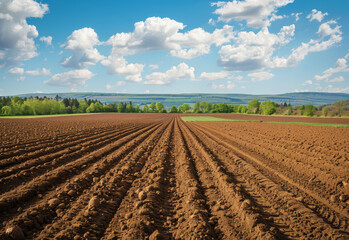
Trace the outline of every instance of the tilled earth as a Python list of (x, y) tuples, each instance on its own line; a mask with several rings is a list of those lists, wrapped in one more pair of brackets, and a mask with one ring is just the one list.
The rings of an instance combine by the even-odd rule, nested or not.
[(177, 114), (97, 114), (93, 115), (26, 119), (0, 119), (0, 239), (203, 239), (349, 239), (349, 129), (281, 124), (246, 122), (184, 122)]

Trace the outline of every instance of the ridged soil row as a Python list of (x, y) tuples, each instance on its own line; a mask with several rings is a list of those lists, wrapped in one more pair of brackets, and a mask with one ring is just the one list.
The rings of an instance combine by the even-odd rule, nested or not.
[[(43, 191), (41, 198), (37, 198), (21, 205), (23, 209), (13, 216), (12, 216), (10, 221), (3, 222), (3, 226), (8, 226), (15, 225), (21, 227), (27, 236), (32, 236), (33, 232), (36, 232), (46, 225), (51, 223), (56, 216), (63, 216), (65, 209), (82, 193), (98, 182), (99, 178), (103, 176), (121, 160), (126, 155), (133, 151), (134, 147), (140, 144), (156, 130), (161, 126), (158, 124), (134, 133), (118, 141), (114, 144), (118, 148), (112, 148), (112, 151), (106, 147), (101, 149), (101, 153), (99, 155), (95, 154), (96, 157), (90, 156), (89, 159), (93, 160), (84, 170), (73, 172), (75, 173), (68, 176), (64, 175), (65, 179), (62, 184), (58, 184), (56, 190), (53, 186), (49, 191)], [(5, 237), (4, 232), (1, 231), (0, 237)], [(107, 152), (103, 154), (103, 150)], [(54, 185), (52, 181), (50, 185)], [(74, 170), (78, 167), (71, 169)]]
[[(278, 214), (270, 214), (274, 221), (291, 229), (283, 228), (278, 228), (286, 235), (292, 234), (290, 238), (322, 238), (337, 237), (340, 239), (348, 236), (345, 232), (347, 231), (346, 220), (342, 219), (339, 225), (342, 231), (339, 231), (325, 220), (318, 216), (314, 209), (315, 205), (310, 205), (304, 204), (304, 197), (298, 197), (285, 190), (277, 183), (284, 182), (285, 179), (279, 179), (275, 183), (261, 173), (259, 168), (255, 168), (250, 162), (260, 161), (238, 150), (225, 139), (221, 137), (217, 131), (210, 131), (206, 129), (201, 129), (198, 135), (203, 138), (207, 139), (207, 142), (211, 142), (211, 149), (221, 153), (225, 164), (229, 170), (236, 172), (247, 191), (251, 191), (251, 195), (257, 195), (256, 203), (261, 202), (268, 203)], [(195, 126), (199, 129), (197, 125)]]
[(270, 222), (264, 220), (260, 214), (261, 210), (251, 205), (251, 199), (242, 191), (240, 186), (234, 182), (231, 175), (226, 174), (226, 169), (223, 168), (218, 157), (213, 154), (208, 147), (204, 144), (202, 140), (197, 137), (186, 124), (182, 124), (186, 141), (193, 156), (196, 156), (196, 163), (199, 174), (203, 183), (213, 189), (216, 194), (213, 196), (217, 202), (217, 209), (222, 209), (226, 211), (225, 215), (231, 218), (232, 224), (229, 226), (223, 226), (220, 228), (231, 227), (236, 228), (230, 232), (232, 235), (221, 236), (221, 238), (230, 239), (274, 239), (279, 236), (279, 233)]
[[(337, 151), (340, 150), (344, 150), (344, 152), (340, 153), (341, 156), (348, 155), (348, 147), (343, 149), (339, 146), (348, 144), (345, 139), (334, 139), (332, 140), (338, 144), (334, 145), (332, 141), (327, 139), (319, 138), (322, 133), (326, 132), (328, 138), (334, 138), (337, 131), (341, 131), (338, 129), (331, 129), (330, 132), (323, 129), (327, 128), (320, 127), (308, 126), (303, 126), (289, 125), (281, 124), (281, 127), (278, 124), (270, 123), (265, 123), (258, 126), (261, 131), (256, 131), (255, 128), (246, 127), (242, 128), (233, 128), (226, 125), (227, 128), (235, 133), (240, 136), (241, 134), (245, 135), (254, 136), (272, 141), (276, 144), (281, 144), (280, 148), (287, 148), (295, 149), (302, 152), (311, 154), (311, 153), (319, 155), (319, 161), (329, 156), (324, 163), (331, 163), (336, 165), (336, 162), (330, 162), (335, 159), (332, 151), (329, 151), (329, 149)], [(267, 131), (271, 126), (273, 124), (275, 131)], [(276, 131), (278, 134), (275, 134)]]
[[(273, 146), (273, 151), (276, 151), (282, 154), (287, 151), (289, 157), (294, 158), (298, 161), (308, 165), (307, 167), (313, 168), (317, 168), (323, 172), (323, 174), (328, 174), (330, 181), (333, 177), (337, 178), (340, 176), (344, 178), (347, 174), (343, 168), (343, 164), (346, 164), (344, 161), (342, 164), (338, 164), (340, 159), (347, 159), (349, 156), (348, 148), (341, 148), (340, 151), (334, 149), (335, 145), (329, 146), (327, 143), (326, 146), (320, 146), (320, 142), (312, 141), (310, 136), (313, 136), (308, 132), (304, 131), (304, 135), (308, 137), (302, 137), (295, 135), (289, 129), (290, 133), (282, 132), (277, 135), (273, 132), (271, 134), (264, 130), (259, 132), (254, 129), (248, 128), (240, 129), (235, 127), (232, 131), (228, 131), (231, 135), (245, 139), (251, 140), (252, 142), (262, 140), (263, 147), (267, 146), (268, 147)], [(317, 167), (321, 164), (321, 168)], [(293, 140), (289, 139), (293, 137)]]
[[(349, 194), (349, 188), (346, 192), (344, 188), (337, 188), (338, 184), (342, 182), (347, 176), (347, 169), (342, 166), (337, 166), (324, 161), (319, 160), (315, 157), (318, 153), (314, 153), (308, 152), (308, 154), (302, 153), (302, 150), (292, 149), (286, 149), (276, 141), (272, 139), (270, 140), (263, 137), (258, 137), (246, 133), (242, 134), (231, 134), (232, 139), (237, 139), (247, 147), (259, 154), (264, 156), (270, 160), (269, 164), (273, 162), (273, 166), (278, 167), (278, 170), (289, 174), (299, 181), (305, 186), (312, 185), (308, 187), (312, 189), (317, 188), (315, 191), (323, 194), (323, 197), (329, 199), (331, 195)], [(345, 203), (336, 202), (344, 207), (345, 207)], [(322, 190), (326, 188), (326, 192)], [(253, 144), (257, 142), (259, 144)], [(312, 157), (308, 156), (312, 154)]]
[[(31, 142), (19, 144), (12, 147), (7, 150), (0, 152), (0, 167), (4, 167), (13, 164), (12, 159), (7, 159), (16, 156), (23, 158), (32, 158), (37, 150), (46, 150), (48, 154), (53, 147), (59, 147), (60, 145), (64, 145), (67, 141), (70, 142), (78, 141), (87, 137), (99, 134), (100, 135), (117, 130), (115, 127), (99, 127), (101, 128), (87, 130), (77, 133), (72, 136), (68, 134), (58, 135), (52, 138), (36, 140)], [(22, 159), (16, 159), (18, 163)], [(45, 149), (42, 149), (44, 145)], [(1, 147), (5, 148), (4, 146)]]
[(3, 158), (0, 162), (0, 167), (4, 170), (3, 173), (7, 172), (5, 169), (15, 165), (24, 164), (28, 161), (33, 159), (53, 153), (60, 151), (78, 144), (86, 142), (87, 140), (91, 140), (116, 133), (121, 131), (121, 130), (134, 128), (136, 126), (129, 126), (125, 125), (125, 127), (121, 128), (112, 128), (105, 131), (101, 131), (97, 129), (94, 131), (87, 131), (77, 136), (70, 137), (66, 137), (62, 139), (57, 140), (56, 138), (53, 138), (51, 143), (37, 143), (30, 146), (34, 147), (27, 147), (21, 151), (15, 151), (10, 154), (3, 156)]
[[(58, 132), (54, 129), (48, 129), (42, 128), (41, 122), (36, 122), (37, 125), (27, 126), (35, 128), (39, 131), (43, 132), (47, 131), (53, 134), (52, 136), (38, 137), (34, 139), (26, 139), (26, 136), (22, 136), (20, 131), (16, 133), (16, 137), (22, 141), (19, 143), (13, 140), (11, 145), (7, 145), (3, 142), (1, 142), (0, 155), (0, 159), (11, 156), (18, 155), (24, 155), (28, 152), (34, 151), (42, 145), (50, 147), (58, 143), (64, 143), (64, 142), (82, 138), (83, 136), (90, 135), (97, 133), (102, 134), (102, 133), (111, 131), (117, 129), (115, 128), (121, 129), (125, 127), (132, 127), (131, 124), (124, 123), (114, 124), (110, 124), (106, 125), (103, 121), (101, 124), (96, 123), (96, 127), (85, 128), (73, 132), (66, 130), (64, 133)], [(57, 122), (57, 129), (59, 126), (60, 122)]]
[[(66, 165), (62, 166), (23, 185), (1, 195), (0, 200), (1, 222), (17, 214), (16, 210), (19, 206), (23, 209), (29, 208), (38, 201), (41, 202), (47, 203), (48, 200), (46, 195), (50, 193), (56, 194), (55, 188), (61, 185), (67, 185), (66, 181), (72, 180), (70, 179), (79, 174), (83, 178), (86, 172), (95, 172), (99, 165), (100, 160), (117, 150), (120, 157), (132, 151), (132, 145), (126, 144), (136, 139), (138, 144), (145, 139), (150, 134), (156, 130), (161, 124), (155, 124), (141, 130), (133, 130), (135, 131), (109, 145), (97, 150)], [(87, 176), (86, 181), (92, 181), (91, 176)], [(79, 188), (83, 188), (82, 184)], [(108, 167), (110, 163), (105, 166)]]
[[(112, 168), (97, 176), (90, 187), (81, 192), (76, 194), (77, 198), (62, 209), (58, 216), (40, 232), (34, 237), (37, 239), (47, 239), (51, 238), (60, 239), (98, 239), (102, 237), (117, 208), (131, 186), (133, 181), (140, 177), (139, 171), (143, 168), (150, 154), (159, 140), (163, 131), (170, 125), (168, 121), (159, 128), (154, 131), (141, 141), (135, 139), (126, 144), (133, 148), (127, 155), (120, 156), (116, 152), (110, 155), (103, 161), (113, 162)], [(68, 189), (75, 189), (73, 186)]]
[[(22, 164), (17, 165), (3, 172), (6, 177), (1, 178), (0, 181), (1, 185), (0, 189), (0, 193), (3, 193), (18, 186), (24, 182), (27, 182), (34, 178), (57, 168), (65, 164), (72, 162), (81, 157), (89, 154), (94, 151), (103, 147), (137, 130), (143, 129), (145, 126), (133, 127), (117, 131), (119, 132), (113, 132), (105, 136), (100, 137), (86, 138), (86, 141), (74, 146), (65, 149), (64, 145), (61, 147), (63, 150), (37, 158), (28, 161)], [(69, 142), (68, 145), (72, 145)], [(9, 176), (5, 175), (9, 174)]]
[[(348, 232), (349, 222), (349, 210), (346, 202), (339, 201), (339, 197), (335, 194), (333, 200), (327, 193), (324, 197), (324, 188), (316, 188), (314, 183), (302, 179), (297, 172), (302, 170), (297, 169), (296, 175), (290, 175), (296, 171), (291, 168), (280, 168), (281, 163), (277, 164), (278, 160), (285, 158), (285, 156), (281, 156), (281, 158), (273, 158), (269, 156), (267, 157), (263, 154), (263, 150), (258, 148), (253, 142), (249, 144), (243, 141), (239, 141), (233, 136), (213, 130), (210, 128), (200, 126), (196, 124), (192, 124), (195, 126), (202, 129), (206, 133), (210, 132), (221, 139), (230, 144), (230, 146), (234, 148), (235, 153), (246, 160), (270, 179), (274, 181), (283, 183), (283, 187), (297, 196), (301, 196), (304, 198), (303, 203), (326, 222), (330, 223), (332, 227), (342, 229)], [(343, 186), (337, 186), (336, 190), (340, 192), (345, 191)], [(255, 142), (263, 141), (261, 139)], [(261, 151), (261, 155), (257, 153)]]
[(156, 239), (165, 239), (171, 237), (168, 223), (172, 223), (172, 212), (173, 208), (172, 203), (176, 198), (174, 191), (175, 183), (171, 169), (173, 169), (173, 158), (171, 155), (171, 145), (173, 142), (173, 134), (174, 118), (170, 126), (163, 132), (161, 138), (149, 156), (145, 165), (139, 173), (139, 178), (133, 182), (131, 187), (127, 193), (127, 195), (122, 201), (108, 227), (102, 239), (145, 239), (152, 235), (158, 237)]
[(177, 211), (178, 225), (177, 230), (174, 234), (175, 239), (243, 239), (243, 234), (239, 232), (233, 227), (234, 223), (231, 219), (231, 214), (229, 209), (225, 209), (224, 204), (216, 190), (212, 184), (213, 180), (207, 169), (202, 169), (198, 170), (196, 161), (201, 158), (196, 159), (195, 154), (189, 150), (189, 145), (184, 137), (182, 127), (180, 122), (175, 132), (176, 142), (175, 148), (176, 158), (177, 183), (179, 195), (182, 197), (180, 203), (181, 208)]

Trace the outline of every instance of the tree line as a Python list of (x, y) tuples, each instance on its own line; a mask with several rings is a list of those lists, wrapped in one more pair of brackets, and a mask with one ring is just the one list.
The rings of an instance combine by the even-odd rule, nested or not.
[[(168, 111), (161, 102), (146, 104), (141, 107), (138, 105), (134, 106), (132, 102), (127, 103), (123, 102), (108, 104), (103, 104), (101, 101), (88, 99), (80, 100), (73, 98), (62, 98), (56, 94), (56, 98), (38, 97), (23, 98), (17, 97), (0, 97), (0, 114), (4, 116), (27, 115), (39, 115), (62, 114), (85, 113), (113, 112), (126, 113), (176, 113), (239, 113), (256, 114), (269, 115), (276, 114), (313, 116), (318, 109), (312, 105), (299, 105), (292, 107), (290, 103), (283, 103), (279, 104), (272, 101), (267, 101), (259, 102), (259, 99), (254, 99), (248, 102), (247, 106), (221, 103), (196, 102), (193, 107), (186, 103), (179, 106), (172, 105)], [(322, 110), (325, 117), (328, 113), (328, 109), (324, 108)], [(338, 109), (339, 116), (342, 110)]]

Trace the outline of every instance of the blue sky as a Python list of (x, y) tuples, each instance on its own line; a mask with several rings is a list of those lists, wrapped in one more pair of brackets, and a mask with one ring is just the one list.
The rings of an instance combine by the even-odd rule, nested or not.
[(23, 0), (0, 0), (0, 95), (12, 95), (24, 93), (81, 92), (144, 93), (228, 93), (273, 94), (302, 91), (321, 92), (342, 92), (349, 93), (349, 63), (348, 18), (349, 1), (345, 0), (321, 1), (315, 0), (266, 0), (262, 1), (252, 0), (213, 2), (200, 0), (138, 0), (134, 1), (90, 0), (83, 1), (73, 0), (45, 1)]

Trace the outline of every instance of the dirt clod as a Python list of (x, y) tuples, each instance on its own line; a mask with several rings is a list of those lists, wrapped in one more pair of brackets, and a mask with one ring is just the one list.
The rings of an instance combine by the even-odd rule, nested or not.
[(58, 198), (53, 198), (49, 200), (48, 203), (50, 207), (54, 207), (60, 203), (58, 202), (60, 202)]
[(93, 196), (90, 200), (88, 204), (88, 208), (89, 210), (98, 208), (98, 207), (100, 203), (99, 198), (97, 196)]
[(22, 230), (19, 226), (15, 225), (13, 226), (8, 226), (5, 231), (7, 235), (11, 237), (12, 239), (16, 240), (20, 240), (25, 239), (25, 238), (24, 234)]
[(145, 199), (146, 199), (147, 195), (145, 191), (140, 191), (138, 195), (138, 199), (142, 201)]

